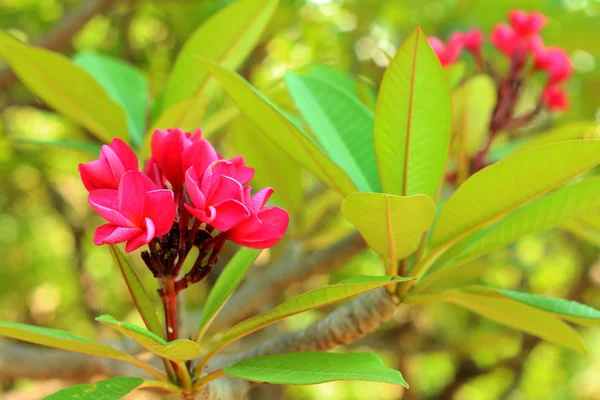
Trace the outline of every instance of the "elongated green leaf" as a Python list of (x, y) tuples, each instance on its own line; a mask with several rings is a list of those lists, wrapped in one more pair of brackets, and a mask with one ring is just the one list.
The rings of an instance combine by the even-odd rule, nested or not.
[(80, 353), (123, 361), (135, 365), (148, 371), (160, 379), (162, 379), (162, 375), (150, 367), (126, 353), (112, 347), (98, 343), (86, 338), (64, 331), (16, 323), (0, 321), (0, 336), (11, 338), (40, 345)]
[(319, 79), (308, 76), (303, 76), (293, 73), (286, 73), (285, 80), (290, 94), (300, 113), (332, 160), (346, 171), (360, 191), (381, 191), (375, 159), (373, 143), (373, 114), (354, 96), (343, 88)]
[(27, 45), (19, 41), (4, 31), (0, 31), (0, 57), (5, 60), (28, 88), (52, 107), (62, 114), (88, 129), (104, 142), (109, 143), (115, 136), (127, 141), (127, 124), (123, 109), (111, 99), (101, 85), (92, 78), (88, 73), (65, 57), (57, 53)]
[(151, 352), (163, 358), (175, 361), (183, 361), (195, 359), (200, 356), (201, 352), (200, 346), (195, 342), (185, 339), (181, 339), (170, 342), (167, 342), (159, 336), (139, 326), (124, 322), (119, 321), (108, 315), (102, 315), (95, 320), (112, 327), (125, 335), (129, 336), (142, 346)]
[(574, 234), (597, 247), (600, 247), (600, 212), (596, 211), (591, 211), (593, 212), (586, 213), (579, 217), (567, 221), (561, 225), (561, 228), (566, 230)]
[(429, 197), (424, 195), (418, 195), (406, 197), (377, 193), (353, 193), (344, 200), (341, 209), (345, 218), (353, 224), (365, 239), (370, 248), (382, 256), (397, 259), (405, 258), (417, 249), (423, 234), (430, 228), (435, 216), (435, 205)]
[(444, 67), (444, 72), (450, 88), (453, 89), (461, 82), (465, 75), (466, 71), (466, 64), (462, 61), (458, 61), (448, 66)]
[(142, 384), (144, 380), (136, 377), (117, 377), (90, 384), (82, 384), (73, 386), (66, 388), (44, 398), (43, 400), (118, 400), (128, 394)]
[(456, 142), (459, 147), (459, 152), (464, 152), (471, 156), (475, 155), (485, 144), (489, 133), (489, 123), (495, 106), (497, 101), (496, 88), (492, 79), (487, 75), (477, 75), (458, 88), (452, 95), (452, 124)]
[(600, 327), (600, 310), (591, 307), (577, 302), (563, 299), (536, 295), (514, 291), (500, 289), (496, 289), (496, 291), (507, 297), (536, 308), (553, 313), (566, 320), (583, 325)]
[(135, 305), (147, 328), (156, 335), (164, 339), (164, 332), (156, 311), (136, 274), (123, 254), (117, 246), (109, 245), (109, 249), (115, 263), (119, 268), (131, 295)]
[(353, 80), (353, 78), (345, 74), (344, 72), (329, 66), (319, 65), (312, 65), (306, 74), (306, 75), (312, 78), (319, 79), (341, 88), (355, 96), (357, 96), (358, 87), (357, 82)]
[(541, 338), (549, 342), (568, 348), (585, 355), (587, 351), (580, 335), (571, 327), (552, 314), (507, 297), (491, 289), (480, 287), (471, 287), (456, 291), (451, 291), (435, 296), (437, 300), (449, 302), (459, 305), (492, 320), (515, 329), (520, 330)]
[(39, 140), (31, 138), (18, 137), (11, 139), (18, 143), (42, 146), (59, 147), (57, 148), (71, 149), (80, 151), (91, 154), (96, 157), (97, 157), (100, 151), (101, 147), (95, 144), (96, 143), (79, 142), (67, 140)]
[(283, 150), (300, 165), (312, 173), (319, 179), (328, 186), (338, 190), (342, 194), (347, 195), (357, 190), (346, 173), (323, 153), (316, 143), (291, 121), (273, 104), (237, 74), (205, 59), (199, 59), (200, 64), (214, 75), (231, 98), (241, 110), (260, 130), (266, 138)]
[(540, 198), (527, 205), (523, 208), (512, 213), (504, 220), (479, 238), (461, 257), (463, 259), (476, 257), (514, 242), (527, 235), (543, 231), (600, 206), (600, 177), (594, 177), (572, 184)]
[(598, 124), (595, 124), (588, 121), (575, 121), (562, 124), (550, 130), (537, 134), (525, 141), (519, 146), (518, 150), (524, 150), (539, 146), (557, 142), (585, 138), (587, 132), (598, 130)]
[(129, 134), (134, 144), (138, 146), (142, 143), (145, 127), (145, 118), (148, 96), (148, 86), (146, 78), (140, 70), (120, 60), (93, 52), (84, 52), (76, 55), (73, 60), (78, 65), (85, 69), (89, 74), (95, 78), (106, 91), (111, 99), (123, 107), (126, 114)]
[(210, 76), (206, 70), (199, 69), (195, 57), (199, 56), (212, 60), (226, 68), (234, 70), (245, 60), (257, 43), (276, 9), (278, 4), (278, 0), (241, 0), (233, 3), (213, 16), (196, 31), (185, 44), (178, 56), (165, 88), (163, 102), (165, 108), (187, 100), (191, 100), (187, 107), (181, 109), (181, 113), (169, 125), (188, 128), (189, 125), (197, 125), (201, 122), (196, 115), (198, 106), (203, 103), (210, 93)]
[(418, 27), (401, 45), (386, 71), (381, 84), (376, 106), (374, 128), (374, 145), (381, 184), (385, 193), (407, 196), (418, 194), (424, 194), (435, 200), (444, 173), (451, 137), (451, 107), (449, 86), (440, 62), (428, 43), (425, 35)]
[(264, 137), (262, 133), (257, 131), (256, 126), (243, 116), (239, 116), (232, 125), (230, 132), (235, 150), (239, 154), (243, 154), (247, 164), (252, 166), (256, 171), (252, 181), (259, 187), (270, 186), (274, 189), (273, 198), (278, 199), (284, 204), (286, 209), (292, 213), (301, 208), (304, 193), (301, 179), (302, 173), (301, 169), (297, 163), (284, 153), (274, 144)]
[(356, 276), (340, 282), (336, 284), (330, 285), (309, 291), (276, 307), (267, 313), (256, 316), (241, 322), (233, 327), (228, 331), (223, 336), (210, 354), (213, 354), (230, 343), (266, 326), (283, 319), (307, 311), (319, 308), (357, 295), (381, 287), (398, 282), (411, 280), (414, 278), (406, 278), (394, 276)]
[(274, 384), (285, 384), (308, 385), (340, 380), (356, 380), (382, 382), (401, 385), (407, 387), (408, 385), (400, 372), (386, 367), (378, 356), (372, 353), (337, 353), (315, 352), (301, 352), (296, 353), (262, 356), (242, 361), (224, 368), (224, 372), (228, 375), (256, 382), (264, 382)]
[(199, 340), (210, 324), (246, 275), (247, 271), (257, 258), (262, 251), (248, 248), (241, 248), (230, 261), (224, 269), (211, 291), (205, 304), (199, 326)]
[(600, 163), (600, 141), (592, 140), (580, 140), (555, 143), (530, 149), (511, 156), (478, 172), (466, 181), (445, 204), (437, 220), (432, 239), (434, 246), (446, 246), (459, 240), (470, 233), (495, 223), (510, 213), (599, 163)]

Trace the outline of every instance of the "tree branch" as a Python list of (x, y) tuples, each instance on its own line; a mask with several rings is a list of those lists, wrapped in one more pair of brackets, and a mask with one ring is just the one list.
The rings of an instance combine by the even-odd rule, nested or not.
[(306, 255), (302, 254), (299, 246), (293, 246), (281, 257), (280, 261), (271, 266), (267, 271), (249, 278), (235, 293), (225, 306), (222, 311), (211, 326), (211, 330), (220, 329), (238, 322), (255, 314), (264, 303), (264, 301), (292, 284), (306, 279), (316, 273), (326, 273), (335, 270), (366, 249), (366, 244), (360, 234), (355, 232), (343, 238), (329, 247)]
[[(74, 10), (62, 19), (56, 26), (45, 38), (33, 42), (34, 45), (47, 49), (56, 51), (61, 49), (68, 45), (73, 37), (96, 15), (107, 12), (118, 0), (87, 0), (82, 3), (82, 5)], [(0, 72), (0, 91), (5, 91), (16, 81), (16, 76), (10, 69), (6, 68)]]

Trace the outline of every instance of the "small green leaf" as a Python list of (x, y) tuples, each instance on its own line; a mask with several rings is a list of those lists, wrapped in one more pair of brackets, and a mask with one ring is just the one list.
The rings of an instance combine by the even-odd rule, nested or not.
[(408, 256), (417, 249), (424, 233), (430, 228), (435, 216), (435, 205), (429, 197), (424, 195), (417, 195), (409, 197), (405, 197), (379, 193), (353, 193), (344, 200), (341, 209), (345, 218), (353, 224), (365, 239), (370, 248), (382, 256), (394, 259), (401, 259)]
[(577, 140), (554, 143), (520, 152), (480, 171), (465, 181), (446, 203), (437, 219), (432, 239), (432, 245), (446, 248), (471, 233), (496, 223), (513, 211), (600, 163), (600, 140)]
[(428, 43), (425, 35), (419, 27), (401, 44), (383, 77), (376, 105), (374, 128), (374, 143), (379, 174), (384, 193), (407, 196), (422, 194), (428, 195), (432, 199), (436, 199), (439, 187), (442, 181), (449, 149), (451, 136), (451, 111), (450, 92), (447, 80), (438, 58)]
[(315, 352), (300, 352), (294, 353), (262, 356), (245, 360), (224, 368), (224, 372), (228, 375), (255, 382), (275, 384), (309, 385), (342, 380), (355, 380), (381, 382), (401, 385), (408, 388), (408, 385), (400, 372), (386, 367), (378, 356), (372, 353), (337, 353)]
[(600, 310), (591, 307), (577, 302), (563, 299), (536, 295), (514, 291), (500, 289), (496, 289), (496, 291), (507, 297), (536, 308), (556, 314), (562, 318), (582, 325), (600, 327)]
[(126, 113), (129, 133), (133, 143), (137, 146), (141, 145), (145, 129), (145, 119), (148, 96), (148, 86), (146, 78), (140, 70), (118, 59), (91, 52), (84, 52), (76, 55), (72, 60), (84, 69), (100, 83), (112, 100), (121, 105)]
[(139, 326), (124, 322), (119, 321), (108, 315), (103, 315), (95, 319), (98, 321), (112, 327), (125, 335), (129, 336), (142, 346), (151, 352), (163, 358), (175, 361), (182, 361), (191, 360), (197, 358), (201, 355), (201, 350), (199, 345), (195, 342), (185, 339), (181, 339), (170, 342), (167, 342), (159, 336)]
[(257, 43), (278, 6), (278, 0), (241, 0), (233, 3), (216, 14), (196, 30), (184, 45), (176, 60), (166, 85), (162, 104), (164, 108), (189, 100), (188, 106), (180, 109), (181, 113), (171, 121), (169, 126), (174, 126), (190, 129), (195, 128), (201, 122), (196, 110), (211, 93), (210, 76), (206, 70), (199, 69), (195, 57), (199, 56), (212, 60), (226, 68), (234, 70), (245, 60)]
[(131, 295), (135, 305), (147, 328), (156, 335), (164, 339), (164, 332), (156, 311), (136, 274), (119, 248), (109, 244), (109, 250), (115, 263), (119, 268)]
[(413, 280), (413, 278), (406, 278), (394, 276), (357, 276), (344, 281), (309, 291), (274, 308), (270, 312), (253, 317), (237, 324), (226, 332), (209, 355), (208, 358), (227, 345), (264, 327), (285, 318), (318, 308), (382, 287), (398, 282)]
[(82, 384), (69, 387), (59, 391), (51, 395), (44, 397), (44, 400), (117, 400), (122, 398), (131, 392), (143, 383), (143, 379), (135, 377), (117, 377), (90, 384)]
[(294, 73), (286, 73), (285, 80), (290, 94), (296, 106), (318, 140), (333, 161), (344, 169), (360, 191), (381, 191), (375, 159), (373, 143), (373, 113), (354, 96), (343, 88), (317, 78), (299, 75)]
[(250, 267), (262, 251), (248, 248), (241, 248), (226, 266), (211, 290), (204, 307), (199, 327), (199, 333), (197, 342), (199, 342), (206, 330), (243, 279)]
[(48, 146), (81, 151), (92, 155), (97, 157), (101, 149), (102, 148), (94, 143), (83, 142), (79, 142), (67, 140), (45, 140), (20, 137), (15, 138), (11, 138), (14, 142), (18, 143), (35, 145), (42, 146)]
[(348, 176), (343, 170), (324, 154), (317, 144), (289, 119), (273, 104), (235, 72), (228, 70), (208, 60), (199, 58), (200, 65), (210, 71), (221, 84), (227, 93), (246, 117), (255, 124), (266, 138), (278, 146), (300, 165), (312, 173), (326, 185), (337, 190), (342, 194), (346, 195), (356, 191), (356, 187)]
[(101, 140), (108, 144), (115, 136), (127, 141), (127, 124), (125, 114), (122, 108), (112, 100), (100, 84), (93, 79), (87, 72), (64, 56), (47, 50), (30, 46), (21, 42), (5, 32), (0, 30), (0, 57), (9, 63), (16, 74), (28, 88), (48, 104), (62, 114), (91, 131)]
[(64, 331), (16, 323), (0, 321), (0, 336), (11, 338), (44, 346), (80, 353), (107, 358), (123, 361), (137, 366), (144, 369), (160, 379), (165, 379), (159, 372), (128, 354), (112, 347), (98, 343), (86, 338)]
[(285, 204), (287, 210), (292, 214), (302, 206), (304, 192), (301, 178), (302, 174), (300, 166), (284, 153), (274, 144), (264, 137), (250, 121), (245, 116), (239, 116), (233, 123), (230, 130), (233, 146), (238, 154), (243, 154), (248, 165), (252, 165), (255, 171), (252, 182), (260, 187), (271, 186), (274, 190), (272, 199), (278, 199)]

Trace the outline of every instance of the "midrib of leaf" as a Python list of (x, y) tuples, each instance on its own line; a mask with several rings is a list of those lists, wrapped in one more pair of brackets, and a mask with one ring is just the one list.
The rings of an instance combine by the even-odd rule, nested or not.
[(411, 78), (410, 96), (406, 138), (404, 164), (402, 192), (402, 195), (406, 196), (408, 191), (409, 163), (409, 159), (411, 139), (411, 135), (413, 115), (414, 95), (416, 76), (417, 54), (419, 46), (419, 38), (421, 31), (417, 29), (415, 37), (415, 47), (413, 57), (413, 62)]
[[(40, 76), (44, 77), (46, 82), (53, 90), (56, 93), (68, 103), (69, 103), (71, 107), (77, 110), (82, 114), (83, 114), (87, 123), (94, 127), (94, 130), (99, 130), (106, 140), (110, 140), (111, 135), (105, 131), (102, 127), (96, 124), (90, 117), (88, 113), (83, 111), (76, 102), (72, 102), (66, 94), (61, 90), (60, 86), (54, 85), (51, 79), (47, 75), (43, 73), (43, 70), (39, 69), (35, 63), (30, 61), (32, 60), (26, 56), (26, 53), (31, 50), (24, 45), (24, 49), (25, 51), (21, 53), (22, 58), (26, 59), (30, 67), (36, 71), (37, 71)], [(120, 109), (122, 108), (107, 96), (108, 101)], [(82, 69), (84, 73), (88, 74), (87, 72)], [(8, 44), (9, 48), (12, 44)]]
[[(176, 126), (180, 126), (184, 122), (187, 115), (197, 107), (198, 107), (202, 100), (203, 100), (200, 95), (212, 78), (208, 74), (204, 81), (195, 92), (185, 109), (177, 120)], [(231, 53), (250, 29), (256, 20), (261, 16), (264, 11), (264, 6), (260, 12), (255, 14), (244, 27), (241, 34), (229, 45), (223, 54), (219, 59), (214, 61), (220, 64), (227, 60)], [(264, 3), (268, 5), (268, 2)]]

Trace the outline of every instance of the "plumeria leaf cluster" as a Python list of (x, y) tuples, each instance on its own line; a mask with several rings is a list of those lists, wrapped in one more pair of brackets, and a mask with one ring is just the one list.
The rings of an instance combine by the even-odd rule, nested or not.
[[(580, 353), (587, 352), (580, 334), (566, 323), (599, 326), (600, 311), (575, 302), (479, 285), (453, 285), (452, 274), (469, 262), (534, 233), (584, 218), (600, 206), (600, 182), (592, 171), (600, 162), (600, 141), (587, 138), (583, 130), (571, 130), (567, 136), (542, 136), (495, 161), (490, 152), (493, 140), (503, 132), (526, 127), (545, 110), (550, 114), (568, 107), (563, 85), (573, 72), (565, 51), (544, 44), (539, 34), (547, 21), (540, 13), (510, 12), (508, 24), (498, 24), (491, 33), (492, 47), (507, 60), (502, 70), (484, 50), (484, 35), (477, 29), (453, 34), (446, 43), (417, 29), (400, 45), (384, 74), (377, 95), (354, 79), (324, 67), (285, 73), (283, 91), (294, 107), (285, 109), (234, 71), (246, 59), (277, 8), (277, 1), (241, 0), (221, 10), (194, 33), (180, 52), (161, 95), (150, 100), (143, 74), (123, 62), (91, 53), (80, 54), (73, 60), (25, 44), (0, 32), (0, 53), (26, 85), (42, 99), (103, 142), (96, 159), (79, 165), (79, 173), (91, 207), (102, 221), (93, 234), (93, 242), (109, 251), (145, 327), (107, 315), (98, 316), (97, 322), (131, 339), (159, 362), (142, 359), (111, 346), (67, 332), (10, 322), (0, 322), (0, 336), (132, 364), (140, 376), (115, 377), (90, 385), (78, 385), (53, 394), (48, 399), (98, 398), (119, 399), (135, 389), (148, 388), (172, 393), (183, 398), (219, 398), (216, 384), (231, 376), (248, 382), (305, 385), (341, 380), (368, 380), (408, 386), (400, 372), (386, 367), (375, 353), (307, 351), (305, 346), (280, 347), (273, 353), (226, 358), (230, 362), (214, 362), (233, 343), (280, 320), (356, 297), (380, 295), (396, 308), (434, 302), (447, 302)], [(337, 192), (336, 208), (382, 261), (381, 275), (353, 276), (336, 283), (311, 289), (218, 332), (210, 328), (246, 275), (262, 254), (277, 256), (277, 249), (267, 250), (289, 239), (288, 226), (305, 235), (304, 185)], [(223, 267), (207, 297), (193, 337), (182, 334), (181, 293), (206, 280), (218, 263)], [(517, 110), (526, 84), (539, 71), (545, 80), (535, 109), (521, 115)], [(244, 155), (228, 156), (209, 135), (231, 121), (234, 147), (248, 149), (249, 166)], [(312, 329), (312, 334), (335, 332), (337, 344), (365, 334), (350, 324), (337, 326), (337, 314), (324, 319), (328, 329)], [(235, 104), (209, 115), (204, 110), (222, 90)], [(470, 78), (457, 61), (465, 50), (473, 57), (476, 74)], [(226, 243), (238, 250), (228, 262), (219, 262)], [(139, 273), (152, 274), (156, 287), (143, 286)], [(485, 111), (474, 119), (462, 111), (479, 107)], [(138, 257), (147, 269), (140, 273), (133, 259)], [(322, 342), (308, 350), (329, 350)], [(375, 306), (365, 314), (380, 315)], [(474, 144), (468, 133), (483, 139)], [(144, 115), (148, 104), (152, 104), (150, 115)], [(364, 315), (352, 308), (351, 316)], [(159, 299), (164, 309), (154, 309)]]

